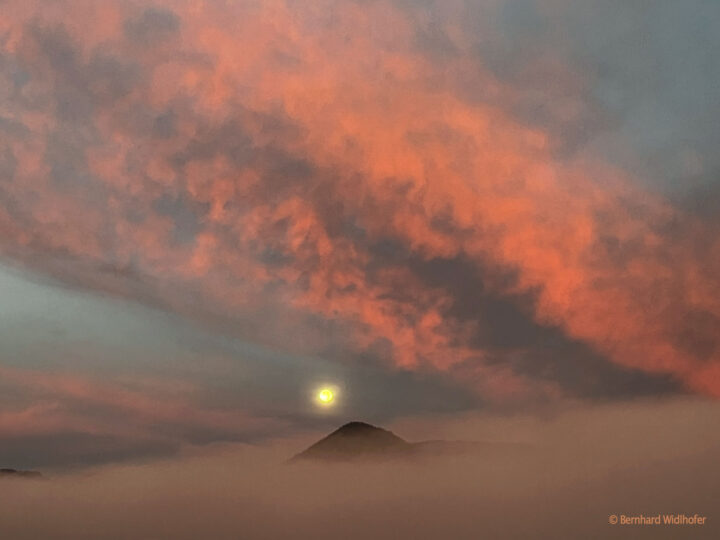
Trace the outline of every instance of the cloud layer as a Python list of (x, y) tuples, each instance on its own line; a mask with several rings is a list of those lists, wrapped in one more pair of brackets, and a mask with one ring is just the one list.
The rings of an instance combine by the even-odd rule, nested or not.
[[(492, 403), (588, 395), (626, 383), (630, 390), (679, 388), (716, 397), (720, 394), (720, 251), (716, 221), (692, 210), (592, 145), (595, 135), (612, 132), (613, 108), (593, 93), (596, 82), (567, 51), (578, 51), (550, 31), (538, 35), (522, 26), (572, 17), (573, 9), (564, 1), (520, 11), (538, 18), (525, 21), (507, 3), (351, 1), (325, 0), (308, 5), (292, 1), (114, 3), (5, 1), (0, 26), (0, 249), (4, 257), (78, 286), (129, 297), (192, 317), (231, 334), (290, 350), (344, 362), (380, 361), (390, 368), (445, 373)], [(538, 42), (539, 55), (525, 55), (521, 37)]]
[[(711, 538), (717, 536), (718, 426), (717, 403), (684, 400), (576, 410), (541, 420), (528, 417), (508, 419), (486, 415), (429, 419), (394, 427), (395, 432), (410, 439), (443, 437), (530, 443), (530, 452), (486, 455), (481, 459), (437, 459), (414, 464), (376, 465), (288, 465), (284, 461), (314, 438), (283, 440), (257, 447), (238, 445), (209, 449), (201, 453), (137, 466), (117, 466), (53, 476), (40, 481), (1, 480), (0, 513), (5, 533), (15, 538), (215, 538), (429, 538), (449, 537), (466, 539), (488, 536), (501, 539), (544, 538)], [(647, 516), (662, 513), (707, 516), (704, 526), (612, 526), (608, 522), (609, 515)]]

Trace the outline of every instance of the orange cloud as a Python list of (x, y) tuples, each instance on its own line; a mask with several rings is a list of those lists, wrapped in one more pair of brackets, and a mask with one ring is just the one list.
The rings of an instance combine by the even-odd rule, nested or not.
[[(20, 63), (30, 82), (13, 90), (13, 107), (2, 112), (27, 130), (23, 137), (2, 136), (18, 164), (3, 195), (4, 253), (27, 260), (32, 252), (76, 260), (85, 266), (131, 267), (151, 284), (152, 296), (171, 308), (190, 313), (206, 311), (224, 316), (258, 312), (269, 305), (299, 325), (309, 315), (337, 323), (338, 335), (354, 351), (387, 343), (393, 363), (403, 368), (449, 370), (472, 380), (485, 395), (557, 394), (558, 389), (487, 361), (485, 352), (471, 341), (475, 324), (446, 315), (454, 300), (441, 286), (428, 286), (400, 261), (374, 269), (373, 245), (391, 238), (420, 260), (468, 257), (479, 269), (488, 263), (515, 273), (513, 283), (488, 283), (500, 294), (535, 293), (533, 317), (540, 324), (557, 326), (624, 367), (672, 375), (694, 391), (720, 396), (718, 265), (720, 246), (706, 223), (679, 211), (623, 173), (589, 157), (564, 160), (554, 155), (552, 133), (526, 126), (493, 103), (514, 90), (491, 75), (474, 56), (460, 27), (444, 28), (459, 54), (442, 62), (422, 53), (414, 42), (418, 19), (389, 2), (320, 2), (306, 7), (275, 0), (249, 3), (169, 2), (151, 17), (140, 2), (112, 8), (94, 3), (66, 3), (73, 8), (42, 11), (39, 2), (6, 2), (12, 23), (4, 50)], [(82, 5), (84, 19), (103, 22), (87, 33), (71, 14)], [(308, 332), (303, 346), (322, 351), (324, 337)], [(491, 99), (472, 100), (458, 91), (459, 81)], [(701, 250), (690, 245), (696, 238), (709, 239)]]

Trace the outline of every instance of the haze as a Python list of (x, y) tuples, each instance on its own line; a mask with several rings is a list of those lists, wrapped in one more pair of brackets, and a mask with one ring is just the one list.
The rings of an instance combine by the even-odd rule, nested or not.
[(713, 538), (720, 530), (712, 517), (704, 527), (626, 527), (617, 531), (606, 521), (611, 514), (689, 513), (712, 516), (719, 502), (716, 487), (720, 478), (716, 457), (720, 446), (717, 404), (683, 400), (665, 403), (643, 403), (555, 413), (550, 419), (526, 416), (509, 419), (483, 416), (408, 421), (392, 427), (401, 434), (420, 434), (438, 430), (451, 438), (495, 440), (498, 435), (528, 444), (528, 452), (445, 459), (424, 459), (418, 462), (354, 464), (287, 464), (287, 458), (314, 438), (311, 434), (289, 440), (278, 440), (258, 446), (236, 445), (214, 447), (173, 459), (54, 475), (41, 481), (4, 481), (0, 509), (4, 533), (13, 538), (429, 538), (610, 538)]

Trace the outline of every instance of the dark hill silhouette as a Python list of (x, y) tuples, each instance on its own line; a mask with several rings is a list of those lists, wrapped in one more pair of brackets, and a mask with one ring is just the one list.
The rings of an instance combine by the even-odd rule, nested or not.
[(303, 460), (330, 461), (370, 461), (456, 455), (494, 455), (527, 450), (526, 445), (511, 443), (501, 443), (433, 440), (412, 443), (404, 440), (390, 431), (363, 422), (355, 421), (347, 423), (292, 458), (291, 463)]
[(42, 476), (41, 472), (36, 471), (26, 470), (18, 470), (10, 468), (0, 468), (0, 478), (38, 478)]
[(358, 421), (345, 424), (297, 455), (292, 459), (343, 460), (369, 458), (383, 458), (406, 455), (410, 452), (412, 445), (389, 431)]

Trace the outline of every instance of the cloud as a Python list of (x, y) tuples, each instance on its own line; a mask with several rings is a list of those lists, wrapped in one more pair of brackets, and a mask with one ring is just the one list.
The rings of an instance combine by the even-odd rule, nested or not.
[(178, 32), (181, 22), (177, 15), (171, 10), (151, 7), (145, 10), (140, 14), (133, 18), (126, 20), (123, 28), (128, 39), (142, 46), (153, 46), (163, 41), (171, 38)]
[[(487, 455), (480, 459), (431, 460), (416, 464), (374, 465), (286, 465), (286, 459), (318, 437), (314, 434), (253, 447), (245, 445), (224, 446), (139, 465), (112, 466), (49, 476), (43, 481), (3, 480), (3, 502), (0, 512), (5, 532), (15, 538), (151, 537), (158, 538), (338, 538), (434, 538), (443, 537), (470, 538), (484, 535), (502, 539), (537, 538), (576, 538), (612, 536), (639, 538), (713, 537), (719, 526), (715, 523), (718, 445), (717, 404), (692, 399), (585, 408), (542, 419), (530, 417), (504, 418), (491, 415), (434, 418), (394, 426), (394, 431), (410, 440), (439, 437), (522, 442), (530, 445), (530, 452)], [(655, 515), (662, 513), (707, 516), (705, 526), (610, 527), (609, 515)]]
[[(21, 467), (51, 467), (84, 465), (175, 453), (188, 444), (202, 444), (219, 440), (254, 440), (282, 427), (279, 419), (254, 418), (244, 411), (228, 407), (208, 406), (189, 383), (170, 381), (154, 381), (145, 375), (139, 380), (102, 381), (85, 376), (52, 373), (1, 367), (0, 376), (5, 393), (16, 394), (0, 415), (0, 436), (4, 449), (0, 456), (4, 463)], [(61, 448), (59, 452), (47, 453), (46, 444)]]
[[(344, 363), (265, 347), (202, 327), (176, 315), (127, 301), (95, 295), (73, 287), (62, 287), (44, 277), (1, 267), (0, 292), (6, 309), (0, 313), (0, 356), (5, 375), (0, 377), (1, 438), (6, 452), (0, 455), (0, 465), (20, 467), (51, 467), (171, 454), (183, 447), (220, 441), (257, 440), (310, 427), (329, 430), (348, 415), (383, 424), (402, 415), (457, 411), (480, 406), (484, 401), (467, 389), (459, 387), (451, 377), (428, 370), (423, 371), (391, 370), (371, 351)], [(342, 397), (335, 408), (319, 414), (311, 399), (318, 386), (329, 381), (342, 387)], [(76, 391), (67, 392), (69, 382)]]
[[(149, 8), (133, 2), (115, 6), (60, 1), (45, 11), (35, 2), (8, 2), (0, 77), (3, 168), (13, 174), (0, 188), (3, 256), (89, 287), (137, 298), (228, 329), (242, 336), (305, 353), (357, 358), (370, 354), (399, 369), (445, 371), (492, 402), (547, 399), (586, 391), (563, 365), (576, 361), (590, 367), (599, 357), (612, 364), (610, 380), (646, 373), (651, 387), (672, 388), (671, 379), (693, 392), (720, 395), (717, 325), (719, 318), (716, 225), (667, 200), (629, 173), (590, 152), (560, 151), (564, 126), (604, 125), (603, 108), (580, 98), (591, 82), (551, 48), (544, 49), (540, 74), (530, 72), (521, 49), (504, 74), (499, 72), (509, 51), (482, 45), (464, 17), (474, 4), (457, 2), (423, 19), (422, 10), (401, 2), (321, 2), (310, 6), (279, 1), (224, 4), (173, 2)], [(470, 267), (464, 289), (488, 291), (477, 300), (515, 308), (523, 335), (500, 351), (482, 319), (493, 317), (493, 308), (467, 305), (454, 284), (431, 276), (461, 264)], [(533, 334), (550, 332), (587, 349), (567, 352), (543, 374), (532, 365)], [(531, 99), (523, 88), (540, 80), (557, 81)], [(407, 256), (380, 258), (383, 246)], [(524, 24), (505, 6), (512, 27)], [(86, 33), (78, 20), (99, 22)]]

